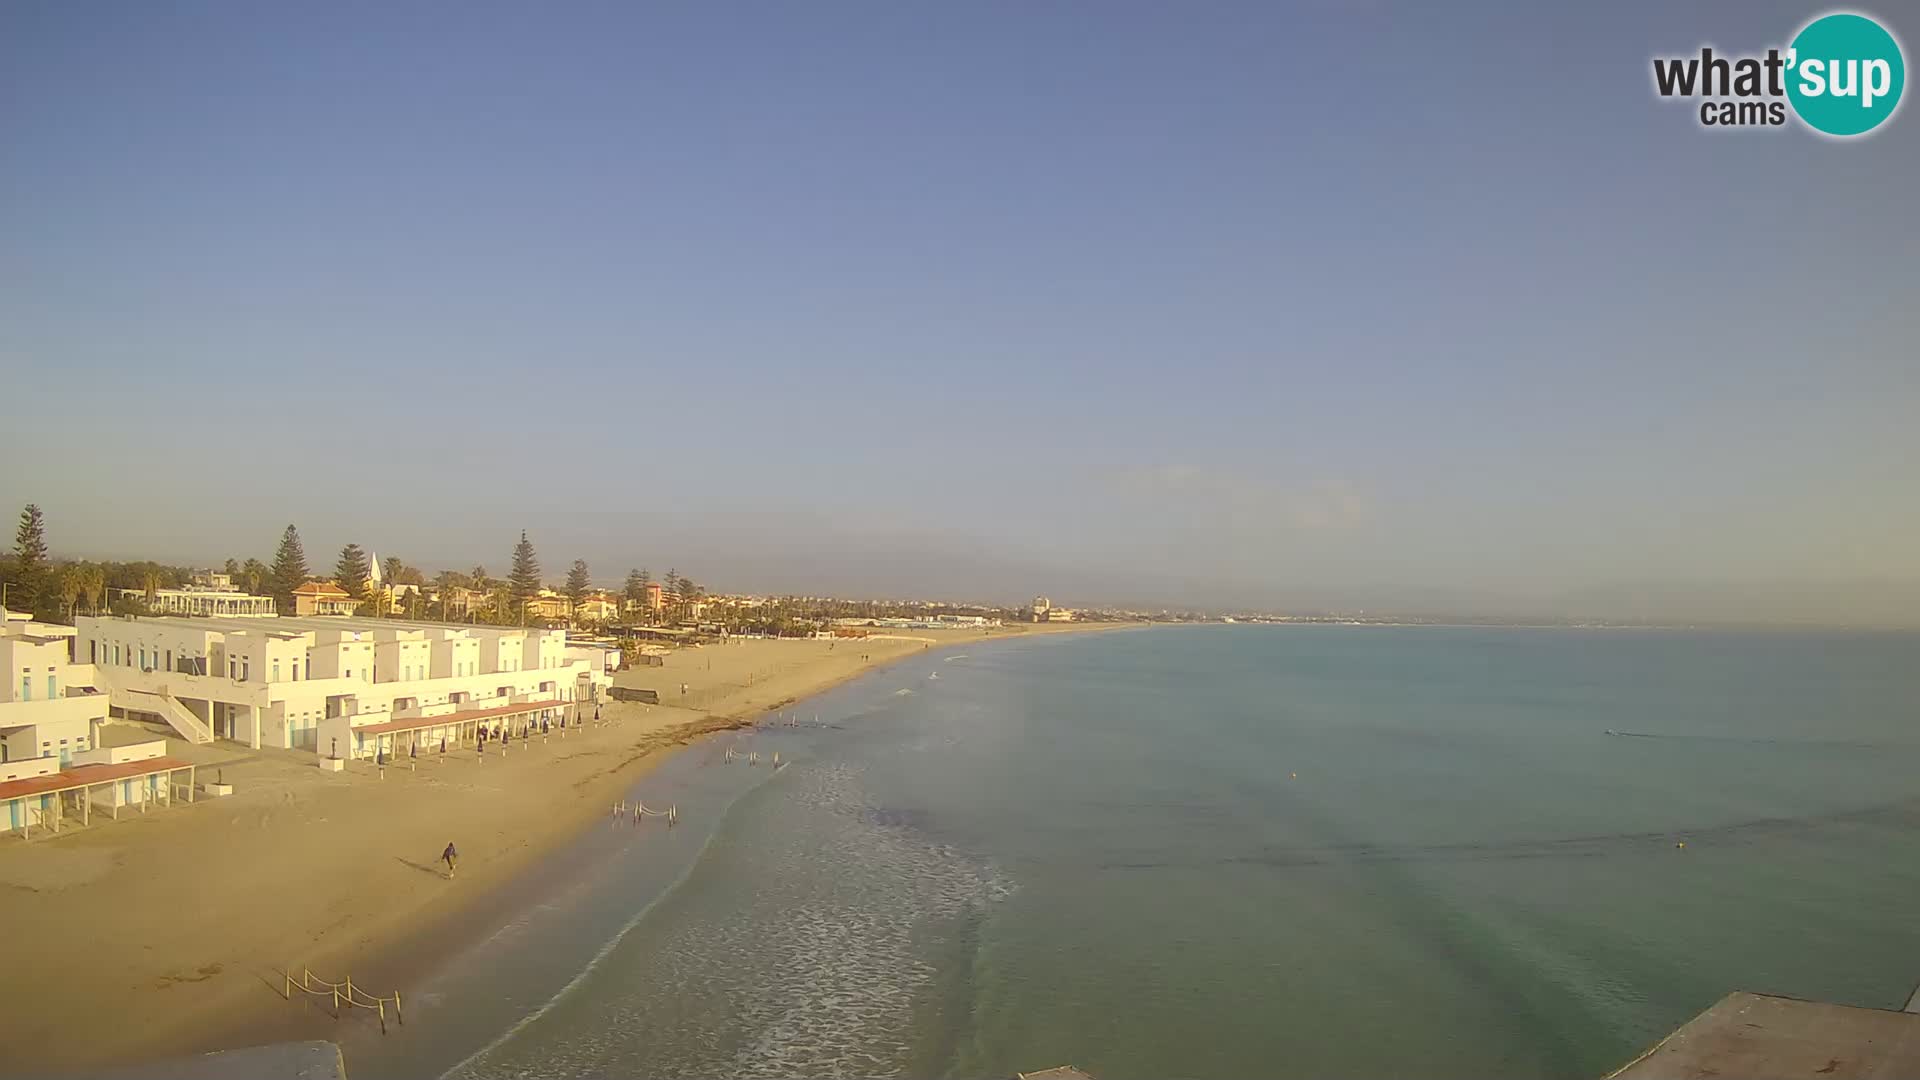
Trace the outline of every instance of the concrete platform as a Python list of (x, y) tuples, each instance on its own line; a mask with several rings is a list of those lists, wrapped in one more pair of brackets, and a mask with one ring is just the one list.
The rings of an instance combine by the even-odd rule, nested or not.
[(313, 1041), (274, 1044), (212, 1053), (108, 1071), (78, 1074), (68, 1080), (255, 1080), (345, 1080), (347, 1075), (340, 1048), (332, 1042)]
[(1696, 1017), (1639, 1058), (1611, 1074), (1608, 1080), (1700, 1080), (1711, 1076), (1748, 1080), (1885, 1080), (1920, 1077), (1920, 1014), (1856, 1007), (1735, 992)]

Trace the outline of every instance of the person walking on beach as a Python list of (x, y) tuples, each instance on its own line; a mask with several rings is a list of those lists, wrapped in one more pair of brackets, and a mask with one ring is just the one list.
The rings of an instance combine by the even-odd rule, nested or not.
[(441, 858), (447, 864), (449, 880), (454, 877), (457, 858), (457, 851), (454, 844), (450, 841), (443, 852)]

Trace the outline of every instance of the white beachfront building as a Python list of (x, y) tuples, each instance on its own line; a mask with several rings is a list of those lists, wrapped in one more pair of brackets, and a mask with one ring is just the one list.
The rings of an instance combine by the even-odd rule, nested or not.
[[(8, 615), (0, 618), (0, 667), (6, 675), (0, 683), (0, 765), (49, 758), (57, 768), (64, 768), (76, 754), (96, 746), (99, 725), (108, 717), (107, 696), (98, 692), (93, 665), (71, 663), (71, 649), (74, 627), (44, 624)], [(0, 779), (14, 778), (0, 772)]]
[(433, 745), (443, 736), (456, 741), (476, 724), (557, 718), (580, 703), (597, 700), (612, 681), (602, 668), (568, 645), (565, 631), (508, 627), (464, 626), (349, 616), (234, 618), (79, 617), (73, 657), (93, 664), (115, 710), (159, 716), (190, 741), (234, 740), (253, 746), (312, 750), (321, 757), (369, 757), (379, 748), (396, 749), (401, 738)]
[(259, 618), (276, 615), (275, 598), (215, 587), (191, 586), (183, 589), (156, 589), (152, 593), (139, 589), (120, 589), (123, 598), (144, 600), (153, 613), (209, 617)]
[(169, 801), (175, 789), (174, 773), (192, 766), (164, 756), (164, 741), (109, 748), (100, 746), (100, 727), (108, 720), (108, 696), (98, 689), (96, 667), (71, 662), (74, 627), (39, 623), (0, 611), (0, 731), (0, 833), (31, 832), (39, 827), (58, 830), (69, 815), (87, 821), (96, 805), (111, 811), (153, 800)]

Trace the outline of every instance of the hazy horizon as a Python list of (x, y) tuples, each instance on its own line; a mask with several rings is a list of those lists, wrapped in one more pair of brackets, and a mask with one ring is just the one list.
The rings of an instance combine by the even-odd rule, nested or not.
[(1920, 123), (1910, 107), (1872, 138), (1839, 143), (1796, 130), (1711, 134), (1648, 89), (1649, 57), (1699, 48), (1765, 49), (1824, 7), (1782, 3), (1419, 6), (1321, 0), (1300, 4), (894, 7), (863, 2), (790, 9), (451, 6), (13, 5), (0, 20), (0, 352), (8, 399), (0, 513), (39, 503), (55, 554), (204, 564), (270, 555), (292, 521), (320, 573), (348, 540), (423, 567), (504, 569), (523, 528), (554, 582), (577, 557), (608, 587), (639, 565), (733, 591), (1264, 609), (1920, 626), (1920, 365), (1917, 361)]

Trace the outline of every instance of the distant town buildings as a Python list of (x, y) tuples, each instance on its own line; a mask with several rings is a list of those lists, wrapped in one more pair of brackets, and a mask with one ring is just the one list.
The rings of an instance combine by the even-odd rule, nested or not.
[(324, 581), (310, 581), (299, 586), (293, 590), (296, 617), (335, 615), (352, 615), (358, 605), (356, 601), (335, 583)]
[(1002, 620), (973, 615), (942, 614), (925, 617), (846, 617), (833, 619), (834, 626), (841, 628), (935, 629), (961, 627), (994, 627), (1002, 625)]
[(525, 603), (525, 614), (528, 619), (562, 621), (568, 619), (570, 606), (567, 597), (549, 590), (543, 590), (540, 594), (527, 599)]
[(1030, 609), (1033, 622), (1068, 622), (1075, 621), (1075, 613), (1067, 609), (1055, 607), (1049, 598), (1044, 596), (1037, 596), (1033, 601)]
[(578, 621), (601, 623), (613, 620), (619, 614), (619, 606), (612, 597), (604, 592), (595, 592), (584, 597), (580, 603), (574, 607), (573, 616)]

